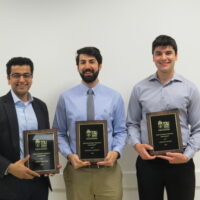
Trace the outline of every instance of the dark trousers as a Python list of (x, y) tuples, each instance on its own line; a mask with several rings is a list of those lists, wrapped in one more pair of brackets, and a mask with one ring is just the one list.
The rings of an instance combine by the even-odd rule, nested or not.
[(7, 177), (3, 178), (1, 185), (0, 192), (0, 200), (48, 200), (48, 186), (47, 181), (43, 178), (36, 178), (32, 180), (19, 179), (14, 177), (10, 175), (7, 175)]
[(141, 200), (163, 200), (164, 188), (166, 189), (168, 200), (194, 200), (195, 188), (195, 170), (194, 163), (192, 159), (188, 162), (183, 164), (169, 164), (169, 162), (165, 160), (158, 158), (154, 160), (143, 160), (138, 156), (136, 163), (137, 175), (139, 198)]

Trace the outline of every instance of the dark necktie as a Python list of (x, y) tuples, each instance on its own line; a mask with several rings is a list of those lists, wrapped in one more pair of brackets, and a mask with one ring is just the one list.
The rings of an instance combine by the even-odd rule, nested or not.
[(90, 88), (87, 93), (88, 94), (87, 101), (87, 120), (94, 120), (94, 102), (93, 95), (94, 93), (92, 89)]

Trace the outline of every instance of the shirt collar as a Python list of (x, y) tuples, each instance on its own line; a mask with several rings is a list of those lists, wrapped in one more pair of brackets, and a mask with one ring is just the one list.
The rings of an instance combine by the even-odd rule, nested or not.
[[(176, 81), (183, 82), (183, 80), (182, 76), (176, 73), (175, 72), (171, 80), (169, 81), (173, 82), (171, 81)], [(157, 78), (157, 73), (152, 74), (151, 76), (149, 76), (148, 80), (151, 81), (155, 81), (155, 80), (159, 81), (158, 76)]]
[[(86, 96), (89, 88), (90, 87), (88, 87), (81, 82), (80, 85), (80, 87), (82, 91)], [(98, 83), (92, 88), (91, 89), (93, 90), (94, 94), (95, 96), (95, 94), (99, 89), (101, 84), (99, 83)]]
[[(13, 90), (11, 90), (11, 94), (13, 98), (15, 104), (20, 103), (18, 102), (24, 103), (23, 100), (22, 102), (20, 98), (19, 100), (19, 97), (15, 94)], [(29, 101), (25, 103), (31, 103), (33, 100), (33, 98), (29, 92)]]

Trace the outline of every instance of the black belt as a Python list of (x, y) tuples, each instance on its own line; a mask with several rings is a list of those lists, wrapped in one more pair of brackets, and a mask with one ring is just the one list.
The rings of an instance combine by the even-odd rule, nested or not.
[(94, 164), (91, 164), (91, 165), (80, 167), (83, 168), (106, 168), (108, 166)]
[[(91, 163), (91, 165), (89, 165), (81, 167), (82, 168), (108, 168), (108, 166), (100, 165), (95, 164), (97, 163)], [(70, 161), (69, 163), (71, 165), (72, 165)]]

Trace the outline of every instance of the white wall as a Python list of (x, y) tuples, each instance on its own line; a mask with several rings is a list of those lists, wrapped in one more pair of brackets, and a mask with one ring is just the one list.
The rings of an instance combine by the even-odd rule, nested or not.
[[(47, 104), (49, 109), (51, 122), (52, 122), (58, 95), (63, 91), (79, 83), (80, 78), (76, 70), (75, 61), (75, 53), (78, 48), (89, 45), (98, 47), (101, 51), (103, 56), (103, 68), (100, 74), (100, 78), (101, 82), (119, 91), (122, 95), (127, 106), (130, 93), (134, 84), (156, 70), (152, 61), (151, 50), (151, 44), (155, 37), (161, 34), (166, 34), (170, 35), (176, 39), (179, 47), (179, 59), (176, 65), (177, 71), (191, 80), (200, 88), (199, 70), (200, 34), (199, 22), (200, 16), (200, 2), (197, 0), (167, 0), (169, 1), (158, 0), (64, 0), (0, 0), (0, 95), (4, 94), (11, 88), (7, 85), (5, 64), (11, 57), (18, 56), (26, 56), (31, 58), (35, 64), (34, 81), (31, 91), (32, 94), (44, 100)], [(126, 149), (123, 159), (120, 161), (123, 169), (124, 177), (124, 200), (137, 199), (137, 188), (134, 163), (136, 156), (135, 152), (130, 147)], [(61, 174), (52, 178), (53, 187), (55, 188), (54, 192), (50, 194), (50, 199), (57, 199), (61, 200), (65, 199), (63, 179)], [(198, 152), (195, 157), (197, 181), (197, 185), (196, 200), (200, 198), (200, 156)], [(65, 159), (61, 158), (62, 165), (65, 165)]]

